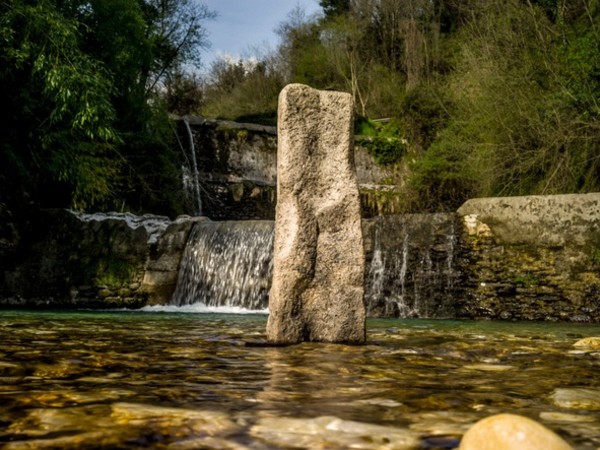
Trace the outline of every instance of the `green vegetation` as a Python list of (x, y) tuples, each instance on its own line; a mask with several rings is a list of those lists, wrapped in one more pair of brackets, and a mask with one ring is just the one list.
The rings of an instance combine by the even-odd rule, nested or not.
[(396, 122), (383, 123), (370, 120), (359, 120), (355, 128), (355, 133), (360, 137), (359, 144), (367, 149), (378, 164), (385, 165), (392, 165), (400, 162), (407, 151), (406, 147), (407, 142), (402, 131)]
[(251, 115), (275, 119), (276, 93), (287, 82), (302, 82), (317, 88), (342, 90), (353, 94), (357, 116), (369, 118), (391, 118), (389, 129), (367, 119), (358, 125), (356, 133), (372, 136), (365, 144), (380, 164), (401, 164), (403, 195), (406, 211), (453, 210), (469, 197), (587, 192), (600, 190), (600, 1), (596, 0), (416, 0), (404, 2), (393, 0), (321, 0), (322, 17), (306, 17), (298, 7), (280, 27), (281, 46), (251, 66), (238, 62), (219, 61), (204, 88), (202, 114), (230, 119)]
[(177, 155), (172, 148), (173, 133), (168, 121), (165, 104), (174, 97), (159, 96), (165, 86), (177, 83), (180, 67), (198, 60), (199, 52), (206, 43), (202, 21), (213, 17), (213, 13), (191, 0), (75, 0), (66, 2), (57, 0), (1, 0), (0, 5), (0, 95), (2, 131), (0, 135), (0, 192), (11, 208), (32, 203), (42, 207), (102, 208), (139, 210), (148, 209), (169, 214), (177, 210), (179, 186), (173, 186), (178, 169)]
[(358, 118), (357, 133), (369, 137), (362, 142), (381, 165), (397, 165), (401, 194), (406, 211), (437, 211), (454, 209), (469, 197), (600, 191), (600, 0), (321, 0), (322, 16), (308, 18), (298, 6), (278, 28), (281, 44), (252, 61), (217, 60), (204, 79), (190, 70), (207, 44), (202, 23), (215, 15), (195, 0), (0, 0), (0, 112), (4, 132), (0, 134), (0, 190), (5, 210), (32, 203), (40, 206), (147, 211), (174, 215), (182, 211), (184, 200), (179, 184), (182, 157), (167, 112), (275, 125), (278, 93), (285, 84), (295, 82), (352, 93)]
[(592, 248), (590, 256), (590, 259), (593, 265), (597, 267), (600, 267), (600, 248)]
[(132, 264), (121, 259), (110, 258), (106, 260), (102, 260), (96, 269), (94, 279), (91, 281), (96, 285), (103, 285), (112, 288), (116, 288), (124, 286), (130, 283), (134, 277), (141, 269), (132, 265)]
[(518, 275), (515, 277), (514, 282), (516, 285), (521, 286), (526, 288), (530, 288), (534, 286), (536, 286), (540, 284), (540, 280), (534, 275), (530, 273), (523, 273), (525, 274)]

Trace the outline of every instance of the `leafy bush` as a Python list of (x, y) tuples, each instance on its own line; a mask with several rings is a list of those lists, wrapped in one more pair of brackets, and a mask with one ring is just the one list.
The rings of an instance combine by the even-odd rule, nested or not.
[(355, 133), (359, 136), (358, 141), (360, 145), (366, 148), (378, 164), (383, 165), (392, 165), (400, 162), (407, 151), (407, 142), (403, 135), (403, 133), (397, 122), (393, 121), (387, 123), (383, 123), (366, 119), (358, 119), (354, 128), (356, 129)]

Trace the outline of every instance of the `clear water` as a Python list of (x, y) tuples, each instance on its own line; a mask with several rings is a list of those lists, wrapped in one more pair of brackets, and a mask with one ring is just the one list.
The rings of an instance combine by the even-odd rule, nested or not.
[[(464, 431), (478, 419), (504, 411), (532, 417), (561, 435), (577, 449), (600, 449), (600, 400), (594, 403), (595, 394), (600, 395), (600, 351), (579, 351), (572, 346), (581, 337), (600, 336), (600, 326), (380, 319), (368, 321), (368, 346), (305, 344), (289, 347), (263, 347), (266, 315), (189, 314), (160, 312), (48, 312), (0, 311), (0, 449), (58, 448), (241, 448), (262, 449), (289, 448), (455, 448)], [(592, 397), (586, 404), (564, 404), (553, 400), (556, 389), (575, 389)]]

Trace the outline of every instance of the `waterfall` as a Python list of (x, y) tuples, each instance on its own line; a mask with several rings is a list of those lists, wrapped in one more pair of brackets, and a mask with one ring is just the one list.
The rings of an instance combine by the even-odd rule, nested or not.
[(268, 305), (268, 293), (271, 281), (274, 227), (271, 221), (236, 221), (214, 222), (207, 221), (196, 224), (191, 232), (181, 260), (177, 286), (171, 304), (181, 306), (198, 303), (212, 307), (238, 307), (255, 310), (266, 309)]
[(366, 278), (368, 281), (368, 287), (365, 291), (365, 296), (367, 308), (367, 314), (371, 314), (370, 306), (383, 302), (387, 305), (385, 301), (385, 294), (384, 290), (385, 286), (385, 273), (386, 263), (385, 256), (380, 244), (380, 239), (381, 227), (377, 226), (375, 230), (373, 255), (367, 271)]
[(380, 217), (373, 221), (367, 219), (363, 228), (365, 236), (371, 236), (372, 247), (367, 250), (367, 274), (365, 278), (365, 297), (369, 315), (433, 318), (438, 317), (453, 317), (456, 292), (454, 288), (459, 272), (456, 266), (456, 249), (455, 216), (451, 214), (414, 214)]
[[(458, 278), (455, 224), (455, 216), (451, 214), (423, 214), (419, 215), (386, 216), (362, 221), (366, 245), (365, 298), (369, 316), (434, 318), (454, 317), (454, 305), (460, 293)], [(271, 281), (274, 225), (273, 221), (232, 221), (218, 222), (204, 221), (194, 225), (181, 261), (177, 286), (170, 305), (179, 306), (198, 305), (227, 308), (234, 307), (264, 311), (268, 305), (268, 295)]]
[(192, 184), (194, 192), (196, 199), (196, 209), (195, 214), (199, 216), (202, 215), (202, 203), (200, 193), (199, 175), (196, 156), (195, 144), (193, 134), (189, 122), (186, 118), (182, 118), (184, 123), (187, 131), (188, 137), (189, 147), (191, 155), (193, 173), (189, 176), (192, 178)]

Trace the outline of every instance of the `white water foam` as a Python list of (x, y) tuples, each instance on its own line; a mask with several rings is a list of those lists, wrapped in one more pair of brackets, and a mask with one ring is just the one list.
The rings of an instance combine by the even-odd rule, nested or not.
[(85, 213), (71, 210), (67, 210), (72, 214), (82, 221), (86, 222), (112, 220), (120, 220), (125, 222), (129, 228), (136, 229), (143, 226), (148, 234), (148, 244), (156, 243), (161, 235), (172, 221), (166, 216), (162, 216), (147, 214), (140, 216), (129, 213), (120, 213), (116, 212), (104, 213)]
[(138, 311), (149, 312), (183, 313), (203, 313), (226, 314), (270, 314), (268, 309), (253, 310), (245, 308), (232, 306), (208, 306), (202, 303), (194, 303), (180, 306), (174, 305), (161, 305), (145, 306)]

